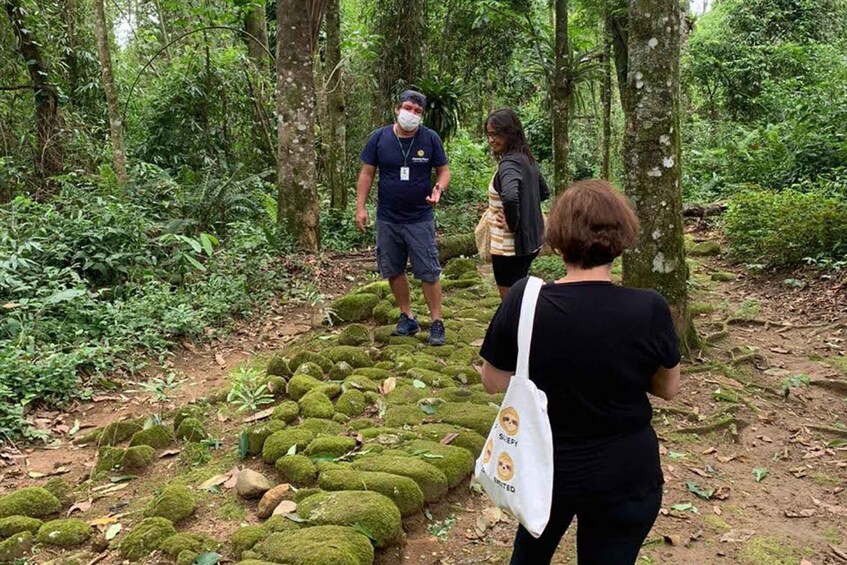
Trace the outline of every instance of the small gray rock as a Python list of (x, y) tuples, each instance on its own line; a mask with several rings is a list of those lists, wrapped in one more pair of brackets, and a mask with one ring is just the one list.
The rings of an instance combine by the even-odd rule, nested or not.
[(264, 493), (271, 489), (273, 486), (265, 476), (255, 471), (248, 469), (243, 469), (237, 475), (235, 488), (238, 495), (245, 499), (253, 499), (261, 497)]

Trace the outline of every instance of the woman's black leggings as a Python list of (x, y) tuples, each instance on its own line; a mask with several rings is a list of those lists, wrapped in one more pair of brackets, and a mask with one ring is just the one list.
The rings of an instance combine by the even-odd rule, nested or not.
[(515, 539), (511, 565), (540, 565), (549, 564), (561, 539), (575, 516), (578, 520), (577, 529), (577, 565), (634, 565), (640, 549), (658, 514), (662, 498), (662, 490), (660, 486), (656, 491), (640, 499), (632, 499), (609, 505), (588, 501), (577, 503), (558, 500), (554, 497), (550, 520), (543, 534), (536, 540), (520, 525)]

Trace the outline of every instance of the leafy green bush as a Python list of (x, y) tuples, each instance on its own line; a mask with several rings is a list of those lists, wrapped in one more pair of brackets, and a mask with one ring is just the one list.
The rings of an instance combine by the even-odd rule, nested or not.
[(737, 260), (771, 266), (783, 266), (800, 264), (808, 257), (838, 259), (847, 255), (847, 199), (829, 196), (816, 191), (805, 193), (792, 189), (779, 192), (761, 190), (746, 190), (735, 195), (730, 200), (725, 219), (725, 230), (731, 246), (731, 253)]

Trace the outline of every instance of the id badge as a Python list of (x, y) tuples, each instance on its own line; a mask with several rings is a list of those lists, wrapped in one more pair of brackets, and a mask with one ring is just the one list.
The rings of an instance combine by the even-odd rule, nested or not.
[(408, 166), (404, 166), (400, 168), (400, 180), (403, 181), (409, 181), (410, 177), (410, 170)]

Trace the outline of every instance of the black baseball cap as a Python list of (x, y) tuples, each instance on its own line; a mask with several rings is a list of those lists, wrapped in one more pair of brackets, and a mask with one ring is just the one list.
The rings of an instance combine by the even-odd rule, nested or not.
[(400, 95), (398, 99), (398, 104), (403, 102), (408, 101), (412, 102), (418, 105), (425, 110), (426, 108), (426, 96), (419, 92), (412, 90), (404, 90)]

